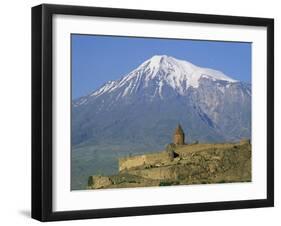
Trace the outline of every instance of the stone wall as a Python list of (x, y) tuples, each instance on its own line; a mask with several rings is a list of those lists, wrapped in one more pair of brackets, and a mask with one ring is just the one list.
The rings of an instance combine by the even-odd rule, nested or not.
[(88, 186), (89, 188), (93, 188), (95, 189), (107, 187), (113, 184), (112, 183), (112, 182), (110, 178), (106, 176), (90, 176), (88, 180)]
[[(89, 176), (88, 189), (110, 188), (133, 187), (160, 186), (175, 185), (220, 183), (237, 182), (247, 182), (251, 181), (251, 144), (246, 140), (239, 143), (217, 144), (203, 144), (189, 145), (178, 147), (174, 151), (168, 147), (166, 151), (157, 153), (123, 158), (119, 160), (119, 168), (120, 172), (116, 175), (106, 176)], [(175, 155), (171, 158), (169, 151)]]
[(242, 144), (234, 144), (224, 147), (221, 144), (221, 148), (211, 148), (207, 150), (188, 152), (182, 153), (172, 161), (166, 164), (155, 166), (133, 169), (126, 171), (126, 173), (148, 179), (155, 180), (173, 180), (186, 181), (186, 183), (193, 182), (197, 183), (199, 181), (211, 182), (228, 181), (251, 181), (251, 147), (249, 143), (244, 143)]
[(161, 165), (169, 163), (171, 161), (171, 157), (168, 152), (165, 151), (163, 152), (156, 153), (143, 155), (128, 157), (120, 158), (119, 161), (119, 171), (128, 170), (140, 167), (145, 167), (145, 166), (161, 164)]
[(251, 144), (251, 143), (250, 139), (241, 139), (240, 142), (240, 144)]
[(154, 168), (138, 170), (131, 170), (129, 173), (129, 174), (138, 176), (149, 179), (160, 180), (166, 180), (177, 179), (178, 172), (175, 169), (175, 167), (161, 167), (157, 168)]

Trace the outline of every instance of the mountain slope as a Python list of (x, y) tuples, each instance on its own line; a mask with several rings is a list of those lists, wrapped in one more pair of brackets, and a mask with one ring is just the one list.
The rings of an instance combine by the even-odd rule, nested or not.
[(164, 145), (172, 141), (172, 135), (175, 127), (179, 122), (184, 129), (187, 143), (191, 143), (197, 140), (201, 143), (208, 142), (229, 142), (236, 141), (242, 138), (251, 138), (251, 85), (237, 81), (218, 71), (199, 67), (185, 61), (166, 56), (155, 56), (143, 63), (130, 73), (115, 81), (110, 81), (88, 95), (73, 101), (72, 106), (72, 188), (80, 188), (85, 186), (89, 175), (100, 174), (115, 174), (117, 169), (117, 158), (122, 156), (162, 150)]
[[(226, 81), (230, 83), (238, 82), (223, 74), (222, 72), (210, 69), (198, 67), (186, 61), (176, 59), (172, 57), (156, 55), (143, 63), (137, 68), (119, 80), (117, 81), (109, 81), (100, 88), (86, 97), (84, 97), (79, 100), (74, 102), (74, 106), (76, 107), (80, 105), (85, 104), (89, 101), (106, 94), (113, 93), (118, 93), (117, 99), (134, 95), (140, 91), (146, 91), (148, 95), (152, 97), (159, 96), (163, 99), (163, 88), (166, 86), (173, 89), (174, 92), (180, 95), (186, 95), (189, 87), (198, 88), (199, 86), (199, 80), (203, 78), (207, 78), (214, 81), (217, 80)], [(153, 90), (153, 93), (149, 92)]]
[(108, 139), (112, 142), (121, 142), (125, 139), (135, 143), (149, 142), (164, 143), (170, 142), (171, 131), (179, 121), (184, 127), (190, 140), (213, 141), (235, 140), (250, 136), (251, 92), (250, 85), (234, 80), (225, 75), (221, 72), (210, 69), (201, 68), (188, 62), (165, 56), (154, 56), (127, 75), (117, 81), (110, 81), (94, 92), (73, 102), (73, 145), (90, 140), (97, 142), (103, 142)]

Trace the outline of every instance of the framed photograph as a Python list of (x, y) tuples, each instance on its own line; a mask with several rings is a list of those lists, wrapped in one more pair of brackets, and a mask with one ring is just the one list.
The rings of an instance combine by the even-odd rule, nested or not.
[(126, 216), (265, 207), (274, 206), (274, 19), (168, 12), (42, 4), (32, 8), (32, 217), (41, 221), (47, 221)]

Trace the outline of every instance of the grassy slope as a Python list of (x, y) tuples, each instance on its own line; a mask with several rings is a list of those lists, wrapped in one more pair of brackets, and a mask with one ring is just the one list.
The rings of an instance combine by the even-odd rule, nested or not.
[(120, 145), (116, 144), (104, 144), (100, 145), (88, 144), (77, 146), (72, 149), (71, 158), (71, 190), (78, 190), (86, 188), (89, 175), (110, 175), (118, 173), (118, 158), (129, 155), (134, 154), (142, 154), (147, 152), (153, 150), (150, 146), (136, 146), (125, 144)]

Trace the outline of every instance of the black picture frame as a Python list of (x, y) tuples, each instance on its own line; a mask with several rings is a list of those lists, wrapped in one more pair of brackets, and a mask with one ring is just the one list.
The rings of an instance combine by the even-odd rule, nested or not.
[[(210, 15), (183, 13), (124, 9), (58, 5), (43, 4), (32, 8), (32, 218), (43, 221), (71, 220), (75, 219), (98, 218), (130, 216), (140, 215), (161, 214), (202, 211), (221, 210), (266, 207), (274, 206), (274, 20), (266, 18), (240, 17), (234, 16)], [(236, 25), (259, 26), (267, 28), (267, 151), (267, 198), (265, 199), (202, 203), (186, 204), (173, 204), (167, 205), (101, 209), (54, 212), (52, 208), (53, 197), (52, 192), (52, 124), (53, 96), (52, 91), (53, 87), (52, 70), (52, 19), (55, 14), (105, 17), (170, 21), (205, 23), (229, 25)]]

